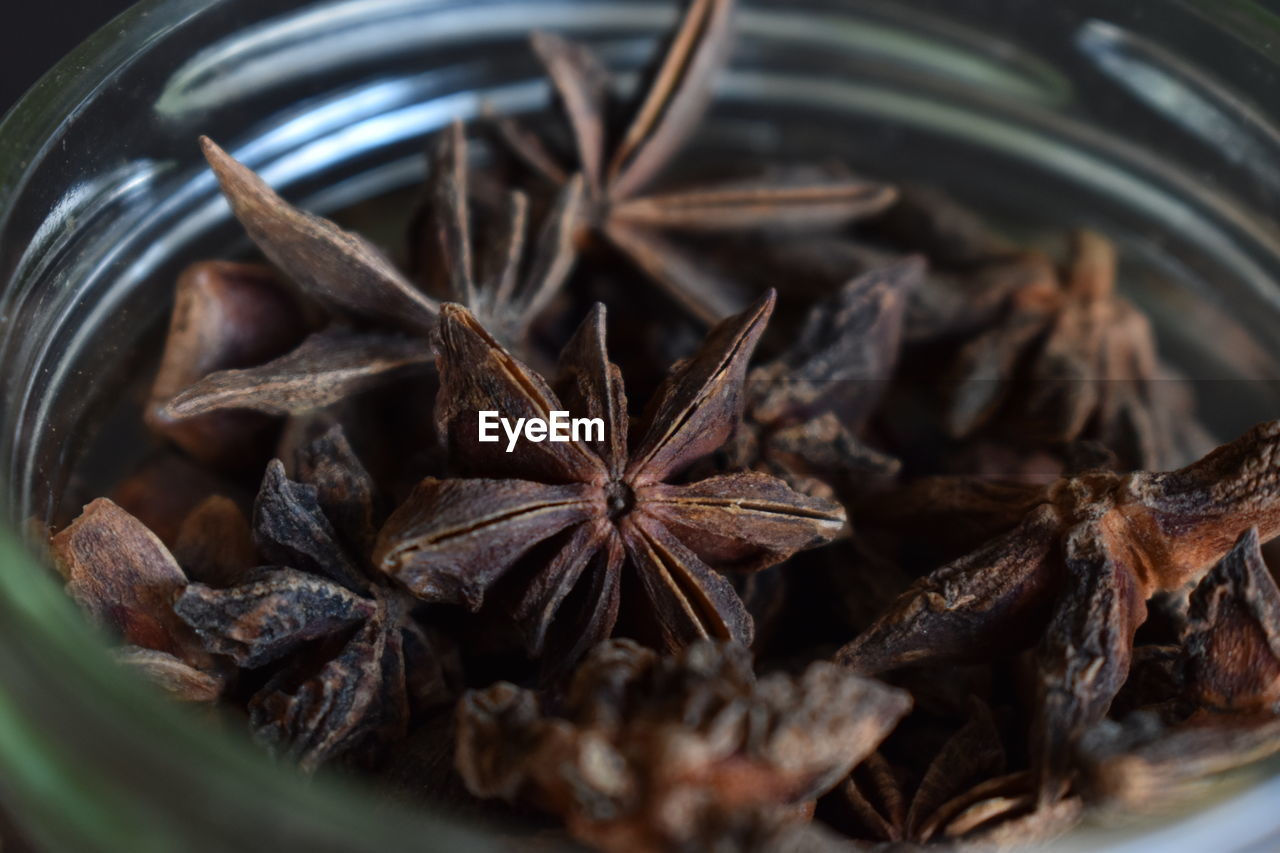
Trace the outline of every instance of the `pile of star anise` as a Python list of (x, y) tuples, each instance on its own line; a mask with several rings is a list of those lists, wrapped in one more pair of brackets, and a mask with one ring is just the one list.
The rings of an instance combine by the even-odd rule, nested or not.
[[(1185, 385), (1159, 360), (1148, 319), (1116, 293), (1116, 251), (1097, 233), (1015, 243), (937, 192), (867, 181), (831, 165), (757, 164), (713, 181), (670, 162), (696, 128), (731, 41), (733, 0), (694, 0), (630, 98), (588, 48), (544, 32), (530, 40), (552, 83), (559, 119), (526, 126), (500, 117), (444, 130), (431, 143), (427, 185), (399, 260), (333, 223), (293, 208), (209, 139), (202, 145), (232, 210), (268, 263), (198, 262), (179, 279), (167, 344), (144, 413), (157, 447), (148, 464), (52, 536), (52, 559), (88, 615), (121, 637), (117, 656), (179, 699), (231, 708), (275, 755), (310, 772), (324, 765), (364, 774), (394, 795), (504, 828), (614, 850), (822, 848), (1022, 843), (1065, 831), (1087, 812), (1117, 814), (1179, 801), (1215, 774), (1280, 750), (1280, 597), (1259, 546), (1280, 531), (1280, 422), (1262, 425), (1212, 452)], [(481, 411), (517, 420), (563, 411), (604, 424), (592, 441), (479, 441)]]

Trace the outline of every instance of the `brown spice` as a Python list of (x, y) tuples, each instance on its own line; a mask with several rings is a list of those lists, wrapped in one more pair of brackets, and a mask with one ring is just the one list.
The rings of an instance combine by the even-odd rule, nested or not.
[(459, 707), (458, 768), (472, 792), (480, 796), (527, 799), (560, 816), (577, 839), (606, 850), (670, 850), (734, 844), (737, 849), (769, 849), (788, 825), (805, 820), (813, 802), (870, 752), (911, 705), (907, 694), (818, 661), (796, 678), (777, 673), (756, 680), (749, 651), (737, 644), (698, 641), (674, 657), (663, 657), (621, 639), (598, 646), (577, 668), (556, 713), (544, 710), (544, 698), (505, 682), (466, 696)]
[[(628, 450), (628, 415), (620, 372), (607, 360), (604, 308), (596, 308), (563, 352), (554, 388), (506, 352), (462, 307), (445, 306), (440, 327), (438, 430), (454, 467), (467, 478), (425, 479), (382, 529), (374, 559), (378, 566), (425, 600), (461, 604), (478, 611), (488, 590), (527, 556), (536, 562), (515, 597), (514, 615), (527, 634), (531, 654), (567, 664), (612, 632), (622, 607), (623, 569), (629, 567), (644, 604), (626, 606), (662, 646), (676, 650), (703, 636), (750, 643), (753, 623), (732, 587), (715, 569), (759, 570), (833, 537), (844, 523), (843, 511), (833, 502), (801, 495), (771, 476), (750, 472), (722, 475), (680, 486), (666, 482), (723, 444), (740, 422), (746, 364), (772, 310), (772, 296), (714, 328), (696, 356), (677, 366), (649, 404), (634, 445)], [(522, 442), (509, 454), (499, 444), (479, 442), (478, 413), (497, 410), (505, 418), (547, 418), (557, 410), (603, 419), (603, 439), (595, 442)], [(553, 623), (559, 630), (551, 648), (545, 648)], [(549, 552), (529, 552), (544, 541), (552, 544)], [(578, 611), (561, 609), (577, 600)]]

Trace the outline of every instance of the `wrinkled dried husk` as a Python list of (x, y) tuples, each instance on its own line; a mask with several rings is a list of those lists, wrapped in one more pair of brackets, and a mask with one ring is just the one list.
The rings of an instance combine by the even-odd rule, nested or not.
[(569, 687), (565, 718), (544, 713), (538, 696), (505, 683), (466, 697), (459, 709), (458, 768), (474, 794), (532, 801), (560, 815), (578, 839), (609, 849), (658, 849), (735, 839), (753, 849), (805, 815), (796, 809), (832, 786), (876, 745), (910, 705), (906, 695), (871, 681), (842, 679), (837, 668), (815, 663), (798, 678), (775, 674), (756, 682), (746, 650), (730, 644), (696, 643), (677, 658), (662, 658), (623, 640), (599, 645), (580, 667)]

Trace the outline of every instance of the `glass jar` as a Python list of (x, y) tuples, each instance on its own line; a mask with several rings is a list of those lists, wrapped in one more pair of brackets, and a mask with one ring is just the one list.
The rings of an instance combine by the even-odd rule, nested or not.
[[(495, 842), (445, 815), (388, 806), (330, 780), (306, 785), (257, 756), (236, 737), (167, 704), (115, 667), (22, 537), (27, 520), (53, 517), (72, 470), (90, 443), (120, 442), (120, 465), (127, 459), (127, 431), (115, 436), (106, 413), (145, 362), (139, 355), (166, 313), (176, 272), (189, 260), (235, 252), (238, 235), (194, 140), (206, 132), (305, 208), (328, 212), (421, 180), (423, 138), (455, 117), (474, 118), (485, 104), (507, 114), (545, 110), (550, 94), (524, 41), (531, 28), (557, 30), (594, 44), (613, 68), (636, 68), (675, 17), (675, 4), (650, 0), (148, 0), (111, 23), (55, 68), (0, 124), (0, 482), (6, 513), (0, 544), (0, 791), (7, 808), (33, 841), (59, 851), (479, 849)], [(1223, 438), (1280, 413), (1280, 146), (1280, 16), (1249, 0), (1143, 2), (976, 0), (742, 0), (739, 43), (695, 150), (842, 160), (866, 174), (937, 184), (1011, 222), (1090, 225), (1114, 237), (1124, 251), (1124, 291), (1154, 316), (1164, 356), (1195, 383), (1201, 416)], [(1246, 850), (1280, 829), (1280, 781), (1257, 772), (1196, 812), (1120, 828), (1085, 827), (1061, 843), (1065, 849)]]

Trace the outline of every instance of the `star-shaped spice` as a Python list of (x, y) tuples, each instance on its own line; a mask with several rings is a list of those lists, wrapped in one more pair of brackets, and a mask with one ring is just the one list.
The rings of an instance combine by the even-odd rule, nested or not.
[(1192, 581), (1230, 551), (1240, 533), (1255, 525), (1264, 539), (1280, 533), (1280, 421), (1259, 426), (1186, 468), (1166, 473), (1093, 471), (1050, 485), (1017, 527), (916, 582), (866, 631), (839, 652), (838, 659), (858, 672), (875, 673), (910, 664), (977, 658), (1017, 650), (1039, 637), (1039, 707), (1031, 741), (1043, 800), (1056, 800), (1063, 790), (1071, 748), (1082, 733), (1103, 717), (1128, 673), (1134, 634), (1146, 617), (1146, 601), (1159, 590), (1175, 590)]
[(1082, 738), (1081, 748), (1086, 788), (1096, 800), (1142, 810), (1197, 792), (1209, 776), (1268, 757), (1280, 750), (1280, 592), (1262, 557), (1257, 529), (1250, 527), (1218, 565), (1201, 580), (1191, 595), (1187, 623), (1173, 659), (1174, 702), (1183, 707), (1175, 720), (1162, 720), (1163, 714), (1139, 710), (1120, 722), (1104, 721)]
[(813, 306), (795, 341), (775, 359), (750, 371), (747, 381), (747, 398), (743, 424), (728, 447), (729, 467), (749, 468), (775, 474), (802, 491), (829, 496), (832, 484), (842, 484), (855, 474), (868, 472), (893, 473), (898, 467), (897, 461), (865, 445), (858, 436), (884, 390), (897, 359), (907, 298), (923, 274), (924, 264), (915, 257), (857, 277), (827, 299)]
[[(589, 210), (585, 225), (619, 251), (693, 315), (710, 324), (742, 308), (735, 288), (665, 236), (670, 232), (740, 232), (771, 228), (809, 228), (842, 224), (882, 210), (893, 201), (894, 191), (888, 186), (850, 178), (746, 181), (704, 185), (662, 193), (644, 192), (698, 125), (709, 99), (712, 82), (728, 56), (732, 35), (733, 0), (693, 0), (654, 67), (642, 77), (647, 83), (620, 125), (613, 126), (609, 74), (590, 49), (549, 33), (535, 33), (531, 44), (555, 86), (576, 146), (576, 168), (584, 177)], [(537, 173), (556, 185), (566, 183), (568, 174), (537, 137), (507, 119), (497, 125), (510, 148)]]
[[(204, 350), (220, 351), (233, 345), (245, 324), (217, 324), (224, 300), (209, 305), (203, 315), (194, 315), (200, 328), (214, 326), (197, 347), (168, 344), (162, 376), (186, 378), (185, 388), (172, 380), (165, 381), (155, 417), (177, 424), (224, 410), (250, 410), (271, 415), (303, 415), (385, 382), (431, 360), (429, 337), (438, 319), (440, 303), (411, 284), (374, 245), (326, 220), (296, 209), (275, 193), (262, 179), (206, 138), (201, 144), (236, 217), (267, 258), (282, 271), (313, 311), (330, 321), (285, 354), (264, 363), (228, 365), (200, 355)], [(502, 241), (486, 241), (483, 257), (473, 257), (464, 142), (457, 127), (443, 139), (432, 178), (443, 259), (440, 273), (452, 283), (453, 297), (472, 308), (512, 346), (520, 346), (531, 322), (563, 284), (572, 267), (571, 225), (576, 220), (580, 190), (574, 182), (565, 187), (529, 259), (524, 252), (527, 202), (521, 194), (512, 194), (507, 235)], [(193, 311), (186, 310), (171, 336), (191, 338)]]
[(1043, 447), (1084, 438), (1099, 441), (1114, 451), (1123, 465), (1149, 469), (1186, 462), (1188, 450), (1201, 448), (1202, 434), (1190, 413), (1190, 400), (1181, 398), (1183, 389), (1160, 363), (1149, 320), (1116, 292), (1116, 251), (1110, 242), (1094, 232), (1082, 231), (1074, 235), (1072, 257), (1063, 275), (1032, 279), (1010, 297), (1004, 317), (960, 348), (952, 372), (952, 398), (945, 418), (953, 436), (969, 436), (1001, 412), (998, 428), (1025, 445)]
[(862, 762), (832, 796), (840, 820), (860, 842), (860, 849), (879, 849), (885, 844), (971, 844), (979, 847), (1038, 842), (1063, 831), (1078, 819), (1081, 801), (1073, 797), (1049, 808), (1037, 808), (1033, 781), (1027, 771), (1009, 771), (1008, 759), (996, 721), (987, 705), (971, 697), (969, 719), (942, 743), (921, 773), (913, 773), (887, 759), (882, 748)]
[[(454, 302), (466, 306), (493, 335), (509, 347), (521, 347), (532, 323), (562, 287), (572, 268), (576, 255), (572, 240), (572, 230), (580, 215), (583, 197), (581, 178), (566, 182), (553, 205), (531, 257), (532, 266), (522, 278), (528, 207), (528, 197), (519, 191), (508, 193), (506, 222), (498, 239), (473, 240), (474, 221), (469, 200), (468, 145), (461, 122), (456, 122), (439, 138), (431, 166), (429, 222), (434, 232), (438, 261), (426, 266), (446, 281), (441, 290)], [(483, 250), (476, 253), (473, 243), (478, 243)]]
[[(754, 571), (780, 562), (795, 552), (830, 540), (844, 526), (844, 510), (830, 501), (801, 495), (773, 476), (749, 472), (722, 475), (691, 483), (669, 482), (693, 463), (721, 447), (739, 423), (748, 361), (773, 307), (773, 294), (713, 329), (695, 356), (675, 366), (650, 403), (631, 444), (621, 373), (607, 358), (603, 306), (597, 306), (562, 353), (556, 382), (552, 386), (504, 350), (463, 307), (446, 305), (442, 311), (438, 360), (441, 386), (437, 403), (438, 433), (460, 477), (424, 480), (381, 530), (374, 562), (421, 598), (478, 608), (501, 579), (534, 655), (543, 654), (550, 631), (556, 635), (545, 655), (552, 662), (569, 662), (613, 631), (626, 589), (625, 617), (657, 644), (677, 649), (702, 636), (751, 642), (752, 620), (721, 570)], [(478, 441), (479, 412), (495, 411), (513, 423), (521, 417), (549, 420), (553, 410), (604, 421), (603, 440), (536, 443), (521, 439), (509, 454), (502, 443)]]
[(259, 738), (308, 771), (347, 753), (359, 759), (364, 751), (405, 737), (414, 715), (451, 700), (447, 658), (439, 654), (411, 613), (417, 601), (370, 570), (367, 557), (378, 520), (373, 485), (337, 428), (318, 438), (298, 459), (300, 483), (289, 479), (278, 459), (269, 466), (254, 507), (253, 531), (259, 554), (270, 563), (232, 587), (219, 588), (193, 583), (179, 595), (174, 609), (214, 653), (231, 657), (240, 667), (252, 670), (275, 664), (268, 679), (249, 701), (250, 724)]
[(674, 657), (661, 657), (626, 640), (610, 641), (594, 649), (575, 672), (562, 702), (504, 683), (466, 695), (458, 707), (457, 767), (471, 791), (479, 796), (530, 802), (560, 816), (577, 839), (603, 850), (768, 849), (785, 827), (807, 820), (815, 799), (833, 786), (877, 745), (911, 706), (907, 693), (818, 661), (798, 676), (771, 674), (756, 681), (749, 651), (737, 644), (699, 641)]

